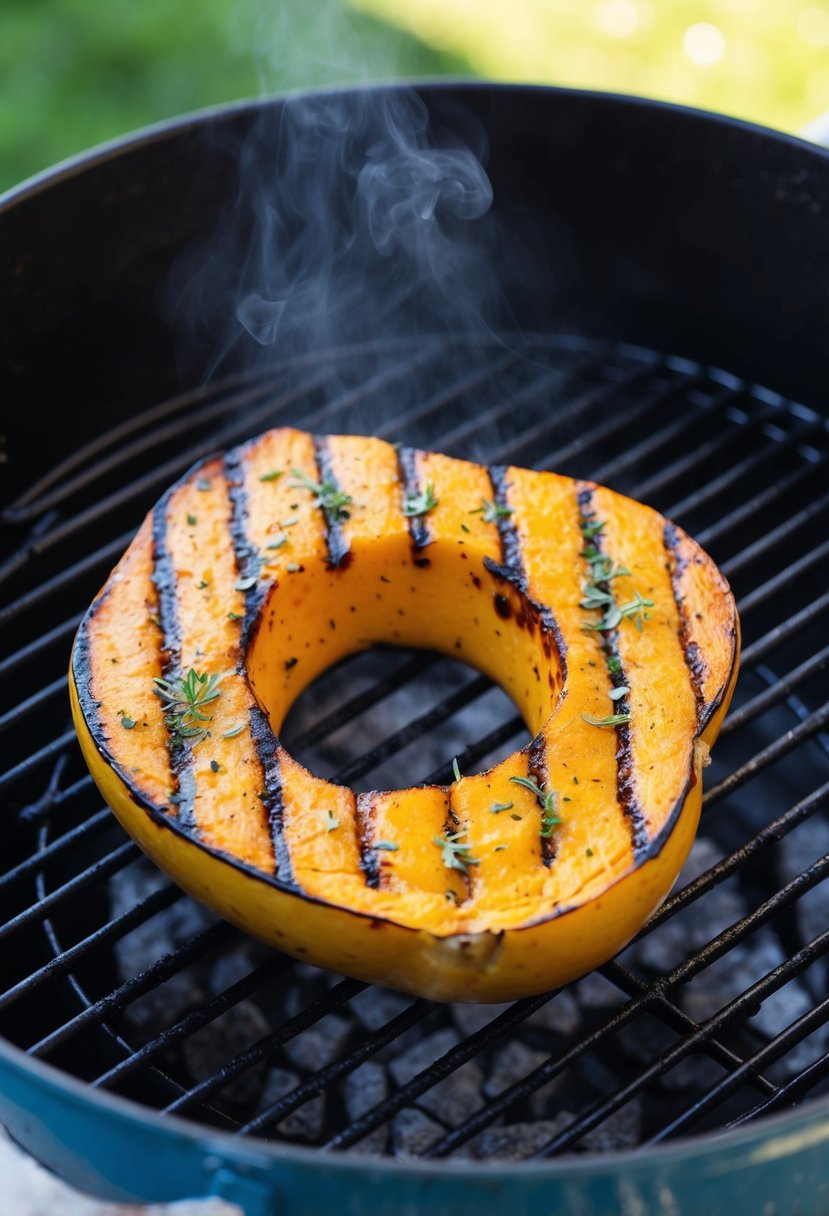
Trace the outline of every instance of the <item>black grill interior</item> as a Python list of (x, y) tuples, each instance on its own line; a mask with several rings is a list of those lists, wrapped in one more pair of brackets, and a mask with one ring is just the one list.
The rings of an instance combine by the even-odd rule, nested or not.
[[(428, 1156), (540, 1157), (637, 1145), (729, 1126), (825, 1093), (829, 1087), (829, 997), (826, 967), (829, 914), (829, 735), (827, 731), (827, 423), (814, 412), (718, 371), (636, 349), (570, 338), (525, 335), (467, 344), (439, 339), (366, 345), (267, 368), (179, 396), (130, 417), (48, 470), (39, 469), (2, 517), (1, 785), (6, 832), (0, 881), (0, 1033), (32, 1055), (153, 1107), (244, 1134), (341, 1150)], [(691, 532), (718, 560), (737, 593), (743, 625), (743, 674), (708, 773), (700, 839), (673, 895), (624, 954), (567, 990), (497, 1007), (439, 1006), (327, 974), (267, 951), (200, 909), (142, 860), (102, 803), (83, 765), (68, 715), (65, 671), (76, 622), (157, 495), (195, 459), (280, 422), (323, 432), (365, 432), (485, 462), (526, 464), (602, 481), (652, 504)], [(309, 688), (288, 718), (285, 740), (295, 754), (322, 774), (364, 789), (449, 779), (454, 756), (465, 773), (487, 766), (527, 739), (511, 702), (476, 673), (435, 655), (387, 650), (349, 659)]]

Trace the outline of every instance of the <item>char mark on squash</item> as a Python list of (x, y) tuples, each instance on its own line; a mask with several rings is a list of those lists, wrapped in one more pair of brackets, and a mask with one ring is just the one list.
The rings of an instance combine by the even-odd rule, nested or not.
[[(543, 735), (537, 735), (529, 746), (528, 755), (528, 768), (529, 776), (535, 779), (538, 789), (543, 793), (549, 793), (549, 788), (547, 784), (549, 777), (546, 761), (546, 750)], [(549, 868), (555, 859), (558, 850), (555, 828), (550, 833), (545, 835), (543, 825), (540, 828), (540, 837), (541, 853), (543, 864)], [(557, 808), (557, 795), (553, 805)]]
[[(419, 474), (419, 453), (417, 449), (401, 446), (397, 450), (398, 469), (402, 485), (403, 502), (416, 498), (425, 491), (425, 486), (421, 485)], [(425, 549), (433, 540), (426, 515), (411, 515), (407, 518), (413, 553), (413, 561), (418, 565), (427, 564), (428, 560), (423, 557), (421, 550)]]
[(520, 536), (512, 515), (508, 498), (509, 484), (507, 477), (508, 470), (506, 466), (489, 466), (488, 471), (493, 493), (493, 501), (498, 509), (496, 520), (501, 546), (501, 562), (503, 566), (523, 573), (523, 559)]
[[(350, 563), (352, 556), (349, 543), (343, 533), (342, 522), (349, 514), (346, 508), (339, 508), (336, 512), (323, 509), (326, 525), (327, 563), (335, 569), (343, 569)], [(330, 450), (329, 440), (325, 437), (315, 436), (313, 440), (314, 452), (319, 484), (329, 486), (336, 492), (342, 490), (335, 473)]]
[(688, 668), (696, 703), (698, 724), (702, 725), (706, 710), (704, 683), (708, 670), (704, 657), (697, 643), (691, 639), (684, 594), (682, 590), (682, 577), (688, 564), (688, 557), (682, 552), (678, 529), (671, 523), (667, 523), (663, 531), (663, 543), (665, 547), (674, 600), (677, 608), (679, 621), (679, 638), (686, 664)]
[[(514, 614), (516, 624), (533, 632), (539, 629), (542, 647), (548, 658), (555, 649), (561, 670), (562, 682), (566, 681), (567, 665), (567, 646), (552, 608), (531, 596), (527, 590), (528, 583), (523, 568), (500, 564), (485, 554), (483, 560), (484, 566), (496, 582), (503, 586), (493, 593), (493, 611), (502, 619), (508, 619)], [(513, 607), (503, 585), (512, 589), (516, 602)]]
[(256, 547), (250, 540), (248, 532), (248, 494), (245, 484), (245, 447), (228, 452), (223, 459), (223, 468), (230, 505), (229, 529), (237, 571), (237, 581), (245, 596), (245, 610), (241, 630), (240, 644), (242, 653), (246, 653), (250, 645), (267, 591), (267, 581), (262, 579), (262, 562)]
[(284, 826), (285, 811), (284, 788), (279, 757), (280, 744), (272, 730), (268, 718), (257, 704), (250, 707), (251, 734), (261, 769), (261, 787), (258, 795), (266, 814), (274, 855), (274, 872), (277, 879), (296, 886)]
[[(181, 636), (178, 606), (178, 585), (175, 571), (167, 542), (168, 512), (171, 491), (167, 491), (154, 509), (152, 517), (152, 571), (151, 578), (157, 592), (162, 677), (173, 684), (184, 675), (181, 664)], [(170, 802), (177, 807), (177, 821), (186, 831), (196, 831), (195, 808), (195, 780), (192, 764), (192, 749), (186, 742), (168, 731), (168, 740), (173, 790)]]
[[(616, 754), (616, 784), (617, 802), (628, 824), (634, 857), (637, 861), (645, 859), (652, 845), (646, 815), (638, 799), (631, 727), (630, 722), (621, 722), (615, 728), (617, 741)], [(619, 630), (615, 628), (601, 632), (601, 642), (611, 684), (616, 689), (629, 686), (627, 676), (619, 649)], [(593, 489), (582, 486), (577, 492), (580, 529), (597, 522), (593, 505)], [(603, 534), (600, 530), (585, 540), (585, 547), (593, 546), (599, 554), (612, 557), (604, 547)], [(625, 715), (630, 714), (630, 704), (626, 695), (612, 703), (614, 714)], [(600, 581), (596, 585), (604, 592), (611, 593), (611, 583)]]
[(355, 815), (360, 861), (360, 866), (364, 875), (367, 886), (376, 889), (381, 886), (381, 854), (375, 847), (374, 823), (376, 796), (371, 793), (360, 793), (356, 795)]

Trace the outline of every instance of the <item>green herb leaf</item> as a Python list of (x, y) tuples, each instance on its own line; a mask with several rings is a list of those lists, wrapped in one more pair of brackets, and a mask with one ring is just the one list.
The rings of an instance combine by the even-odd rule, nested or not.
[(196, 485), (197, 490), (203, 492), (211, 490), (211, 484), (210, 480), (204, 477), (202, 477), (197, 480)]
[(481, 507), (473, 509), (468, 513), (475, 514), (482, 514), (484, 522), (491, 523), (496, 523), (500, 520), (509, 518), (514, 512), (514, 509), (506, 505), (499, 504), (493, 500), (482, 499), (482, 503)]
[(204, 708), (222, 695), (218, 685), (225, 674), (199, 673), (191, 667), (186, 675), (170, 680), (155, 678), (153, 692), (163, 701), (164, 721), (174, 740), (181, 742), (192, 741), (193, 747), (209, 735), (209, 730), (203, 725), (211, 720), (212, 714), (205, 713)]
[(447, 833), (443, 836), (433, 838), (433, 843), (442, 850), (442, 860), (445, 867), (456, 870), (464, 874), (468, 874), (468, 865), (480, 865), (480, 859), (474, 857), (471, 852), (471, 844), (463, 842), (461, 838), (466, 834), (463, 830), (453, 833)]
[(195, 526), (197, 523), (197, 518), (194, 514), (190, 513), (186, 516), (187, 520), (187, 524), (190, 526)]
[(403, 514), (408, 517), (422, 516), (437, 507), (438, 501), (434, 494), (434, 485), (430, 482), (426, 486), (424, 490), (419, 493), (409, 491), (405, 494), (403, 506)]
[(621, 685), (608, 691), (608, 697), (615, 702), (621, 699), (630, 692), (630, 688), (625, 685)]
[(613, 727), (630, 722), (632, 716), (628, 713), (622, 713), (610, 715), (603, 718), (599, 718), (589, 713), (582, 713), (581, 718), (589, 724), (599, 727)]
[(243, 719), (223, 733), (223, 738), (233, 738), (239, 735), (245, 727), (246, 723), (244, 719)]
[(228, 619), (232, 621), (242, 620), (244, 615), (231, 611), (227, 613)]
[(328, 809), (325, 813), (325, 821), (326, 831), (330, 833), (336, 829), (339, 825), (339, 821), (334, 814), (332, 810)]
[(374, 841), (371, 847), (375, 850), (386, 851), (399, 851), (399, 844), (385, 840)]
[[(323, 510), (329, 523), (337, 523), (349, 518), (350, 512), (346, 509), (353, 501), (353, 497), (339, 489), (335, 483), (328, 481), (317, 483), (310, 478), (301, 469), (291, 468), (291, 474), (298, 480), (289, 483), (291, 488), (305, 489), (315, 497), (315, 506)], [(289, 526), (286, 522), (282, 522), (283, 527)]]
[(283, 476), (285, 470), (271, 470), (259, 476), (259, 482), (269, 482), (274, 481)]
[(496, 814), (500, 813), (503, 811), (512, 809), (514, 804), (511, 802), (493, 802), (489, 808), (491, 813)]
[(459, 781), (462, 779), (457, 758), (454, 756), (452, 763), (452, 768), (454, 779), (455, 781)]
[(120, 721), (123, 728), (127, 730), (132, 730), (136, 725), (136, 720), (125, 714), (121, 716)]
[(245, 592), (255, 586), (258, 581), (258, 575), (255, 575), (243, 578), (236, 581), (234, 585), (234, 589), (241, 592)]
[(514, 777), (509, 778), (512, 782), (528, 789), (535, 795), (542, 811), (541, 826), (541, 836), (546, 839), (552, 836), (553, 828), (561, 823), (557, 810), (557, 793), (553, 790), (545, 790), (543, 786), (539, 786), (537, 779), (533, 777)]

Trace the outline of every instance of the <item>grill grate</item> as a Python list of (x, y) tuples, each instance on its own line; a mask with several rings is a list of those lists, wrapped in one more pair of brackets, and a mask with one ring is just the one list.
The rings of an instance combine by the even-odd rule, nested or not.
[[(829, 598), (825, 589), (827, 424), (817, 414), (727, 375), (643, 351), (574, 339), (524, 337), (482, 346), (441, 341), (377, 343), (277, 365), (182, 395), (114, 427), (31, 484), (2, 516), (0, 716), (8, 841), (0, 884), (0, 1032), (29, 1052), (104, 1088), (236, 1133), (314, 1144), (325, 1150), (533, 1157), (646, 1143), (745, 1121), (828, 1092), (829, 1000), (827, 989), (829, 830), (829, 707), (824, 698), (829, 647), (820, 644)], [(484, 462), (515, 462), (607, 481), (673, 517), (713, 552), (737, 592), (745, 634), (741, 681), (709, 771), (700, 840), (679, 887), (625, 954), (569, 989), (490, 1009), (439, 1006), (332, 977), (258, 947), (193, 904), (145, 863), (100, 802), (69, 727), (64, 669), (79, 616), (158, 493), (196, 459), (269, 426), (291, 421), (310, 429), (373, 433)], [(449, 780), (453, 754), (465, 772), (489, 764), (527, 739), (513, 705), (484, 679), (435, 656), (391, 651), (356, 657), (322, 679), (296, 706), (285, 729), (289, 748), (323, 775), (365, 787)]]

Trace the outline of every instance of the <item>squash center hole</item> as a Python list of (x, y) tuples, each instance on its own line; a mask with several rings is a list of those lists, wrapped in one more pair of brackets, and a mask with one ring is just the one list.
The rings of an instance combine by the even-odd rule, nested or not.
[(470, 666), (431, 651), (388, 647), (379, 647), (350, 656), (325, 671), (302, 692), (290, 710), (279, 736), (290, 753), (314, 774), (361, 791), (405, 788), (419, 784), (447, 784), (453, 780), (452, 760), (456, 758), (463, 776), (488, 769), (531, 740), (530, 734), (510, 696)]

